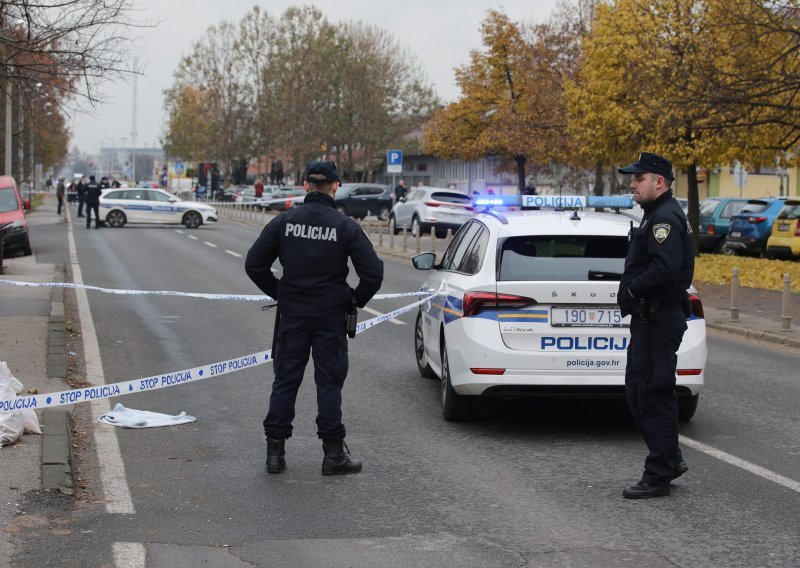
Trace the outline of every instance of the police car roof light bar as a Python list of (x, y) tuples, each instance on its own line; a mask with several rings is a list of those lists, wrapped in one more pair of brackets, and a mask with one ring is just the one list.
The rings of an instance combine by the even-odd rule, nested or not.
[(593, 208), (633, 209), (634, 204), (632, 198), (625, 196), (565, 196), (543, 195), (515, 195), (477, 195), (473, 200), (473, 205), (476, 210), (486, 211), (495, 207), (520, 207), (524, 209), (553, 209), (557, 210)]

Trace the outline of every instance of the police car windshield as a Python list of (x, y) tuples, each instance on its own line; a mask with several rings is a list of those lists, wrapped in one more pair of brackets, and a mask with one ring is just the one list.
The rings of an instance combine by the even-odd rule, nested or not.
[(499, 277), (500, 281), (584, 281), (592, 279), (603, 280), (618, 280), (623, 272), (628, 243), (627, 237), (599, 236), (559, 236), (527, 236), (509, 237), (502, 243)]

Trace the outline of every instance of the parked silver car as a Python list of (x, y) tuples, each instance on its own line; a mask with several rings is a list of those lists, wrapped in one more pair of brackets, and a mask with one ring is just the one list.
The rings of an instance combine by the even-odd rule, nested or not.
[(473, 213), (470, 196), (462, 192), (432, 187), (418, 187), (411, 190), (405, 198), (395, 204), (391, 211), (389, 219), (390, 229), (394, 234), (398, 234), (403, 226), (407, 226), (413, 235), (419, 229), (423, 233), (429, 233), (434, 226), (438, 235), (443, 237), (449, 227), (454, 232), (470, 219)]

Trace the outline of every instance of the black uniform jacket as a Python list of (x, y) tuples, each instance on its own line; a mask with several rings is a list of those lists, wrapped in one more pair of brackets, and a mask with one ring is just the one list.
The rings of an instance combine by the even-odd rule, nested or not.
[(100, 183), (95, 181), (96, 182), (89, 182), (86, 186), (86, 201), (90, 203), (99, 203), (99, 199), (101, 195), (103, 188)]
[(694, 269), (694, 253), (692, 237), (687, 218), (670, 190), (666, 192), (653, 201), (643, 205), (644, 215), (639, 228), (632, 229), (629, 249), (626, 257), (624, 271), (620, 284), (618, 301), (625, 312), (624, 305), (630, 297), (629, 290), (636, 299), (657, 299), (667, 306), (683, 302), (687, 295), (686, 291), (691, 285)]
[[(383, 263), (378, 257), (371, 242), (356, 221), (336, 210), (334, 199), (323, 193), (311, 192), (306, 195), (303, 206), (290, 209), (274, 218), (264, 229), (247, 254), (245, 268), (248, 275), (263, 292), (277, 300), (281, 313), (298, 317), (327, 317), (343, 314), (351, 303), (351, 290), (346, 280), (349, 271), (348, 262), (349, 256), (360, 280), (355, 290), (355, 298), (359, 307), (363, 307), (380, 288), (383, 277)], [(276, 258), (280, 260), (284, 275), (278, 281), (270, 270)]]

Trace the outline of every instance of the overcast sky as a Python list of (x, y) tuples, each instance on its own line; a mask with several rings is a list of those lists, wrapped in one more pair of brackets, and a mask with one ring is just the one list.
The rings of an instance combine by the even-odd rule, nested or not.
[[(549, 17), (557, 0), (505, 0), (500, 4), (485, 0), (405, 0), (394, 2), (375, 0), (320, 0), (304, 3), (281, 0), (272, 0), (259, 4), (276, 18), (292, 5), (312, 4), (318, 7), (330, 21), (361, 21), (385, 29), (397, 37), (417, 58), (429, 81), (433, 83), (440, 97), (447, 101), (456, 99), (460, 93), (454, 82), (453, 68), (468, 62), (470, 50), (481, 46), (479, 26), (490, 8), (502, 9), (514, 21), (544, 21)], [(252, 0), (137, 0), (141, 19), (160, 22), (155, 28), (131, 30), (136, 38), (136, 48), (130, 55), (138, 58), (144, 74), (138, 78), (138, 97), (137, 146), (158, 146), (163, 127), (162, 90), (171, 85), (173, 74), (182, 56), (189, 53), (193, 42), (201, 37), (208, 27), (222, 20), (237, 22), (257, 3)], [(119, 146), (131, 144), (133, 101), (132, 82), (105, 83), (101, 91), (109, 101), (92, 115), (77, 115), (71, 120), (72, 142), (84, 152), (95, 153), (103, 146)]]

